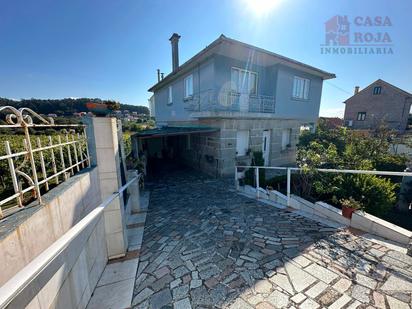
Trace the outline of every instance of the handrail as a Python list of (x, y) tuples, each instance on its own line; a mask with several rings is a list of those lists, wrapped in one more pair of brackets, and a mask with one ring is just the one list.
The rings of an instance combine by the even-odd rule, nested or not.
[[(68, 247), (70, 243), (88, 227), (92, 224), (97, 224), (96, 220), (108, 205), (110, 205), (113, 200), (119, 196), (134, 182), (139, 179), (140, 175), (140, 174), (133, 178), (108, 197), (98, 206), (71, 228), (51, 245), (41, 253), (21, 270), (2, 286), (0, 288), (0, 308), (6, 308), (13, 300), (19, 294), (37, 277)], [(43, 287), (36, 287), (40, 289)]]
[[(358, 170), (336, 169), (330, 169), (316, 168), (314, 169), (321, 172), (340, 173), (362, 174), (382, 175), (383, 176), (412, 176), (412, 172), (400, 172), (386, 171), (364, 170)], [(295, 167), (283, 167), (261, 166), (236, 166), (236, 168), (249, 168), (270, 169), (286, 170), (288, 169), (292, 171), (303, 171), (306, 169)]]
[[(263, 166), (252, 166), (254, 165), (246, 166), (241, 166), (235, 166), (235, 185), (237, 190), (239, 188), (238, 177), (238, 168), (251, 168), (256, 170), (255, 178), (256, 186), (256, 197), (259, 198), (259, 169), (285, 170), (287, 173), (287, 205), (290, 206), (291, 186), (291, 171), (305, 171), (305, 169), (297, 167), (285, 167)], [(402, 172), (384, 171), (362, 170), (333, 169), (328, 169), (316, 168), (314, 169), (320, 172), (333, 173), (358, 174), (376, 175), (387, 176), (412, 176), (412, 172)]]

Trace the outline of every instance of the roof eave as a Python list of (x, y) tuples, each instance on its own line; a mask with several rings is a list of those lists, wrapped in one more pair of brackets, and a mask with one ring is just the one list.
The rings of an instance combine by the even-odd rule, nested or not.
[(197, 61), (202, 61), (202, 57), (206, 54), (205, 53), (223, 42), (242, 45), (248, 48), (254, 49), (263, 53), (271, 55), (287, 63), (299, 66), (315, 72), (314, 75), (318, 75), (324, 80), (333, 79), (337, 76), (333, 73), (327, 72), (317, 68), (295, 60), (275, 53), (240, 41), (229, 38), (223, 35), (222, 35), (213, 42), (191, 58), (180, 66), (177, 70), (169, 74), (162, 80), (157, 83), (147, 90), (150, 92), (153, 92), (160, 88), (164, 85), (173, 80), (174, 77), (179, 75), (183, 70), (190, 68), (190, 65), (194, 64)]

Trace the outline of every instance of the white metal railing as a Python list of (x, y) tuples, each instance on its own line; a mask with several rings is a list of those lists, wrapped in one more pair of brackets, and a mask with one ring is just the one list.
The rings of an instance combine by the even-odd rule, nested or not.
[[(277, 167), (255, 166), (235, 166), (235, 184), (237, 191), (239, 188), (239, 175), (238, 168), (251, 169), (255, 169), (255, 178), (256, 196), (258, 199), (260, 194), (259, 177), (259, 169), (277, 170), (281, 170), (286, 171), (287, 177), (287, 205), (290, 206), (291, 190), (291, 171), (305, 171), (305, 169), (296, 167)], [(402, 172), (384, 171), (364, 170), (326, 169), (318, 168), (313, 170), (320, 172), (329, 173), (357, 174), (379, 175), (382, 176), (412, 176), (412, 172)]]
[(229, 90), (225, 90), (217, 91), (210, 89), (195, 94), (188, 98), (185, 98), (185, 105), (187, 110), (194, 111), (208, 111), (217, 112), (221, 111), (240, 112), (271, 113), (275, 113), (275, 97), (265, 95), (244, 93), (240, 93)]
[[(130, 185), (139, 179), (141, 175), (137, 175), (120, 188), (81, 220), (50, 246), (28, 264), (20, 271), (0, 288), (0, 308), (16, 308), (25, 307), (32, 298), (37, 295), (46, 283), (52, 278), (55, 273), (66, 261), (70, 244), (78, 238), (88, 229), (90, 233), (97, 223), (105, 208), (109, 206), (116, 198), (120, 198), (124, 191), (128, 189)], [(73, 250), (78, 250), (78, 248), (70, 248)], [(83, 240), (89, 237), (82, 237)]]
[[(13, 133), (4, 136), (4, 154), (0, 156), (0, 167), (3, 190), (0, 194), (0, 218), (7, 216), (22, 208), (34, 199), (42, 204), (42, 190), (48, 191), (51, 186), (57, 185), (82, 169), (90, 165), (90, 160), (87, 142), (86, 127), (80, 124), (54, 124), (54, 120), (49, 117), (45, 118), (28, 108), (17, 109), (11, 106), (0, 107), (0, 113), (6, 113), (6, 124), (0, 124), (0, 129), (9, 130)], [(31, 134), (33, 129), (38, 130), (50, 129), (59, 130), (58, 134), (48, 135), (44, 134), (38, 135)], [(23, 134), (15, 134), (23, 130)]]

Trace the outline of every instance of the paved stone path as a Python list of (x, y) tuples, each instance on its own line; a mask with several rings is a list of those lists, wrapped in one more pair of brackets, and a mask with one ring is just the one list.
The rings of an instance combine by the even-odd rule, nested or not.
[(412, 308), (412, 258), (354, 235), (347, 231), (334, 229), (304, 218), (294, 213), (263, 204), (235, 193), (228, 182), (196, 176), (195, 172), (187, 173), (174, 173), (158, 182), (152, 191), (132, 303), (134, 308), (259, 308)]

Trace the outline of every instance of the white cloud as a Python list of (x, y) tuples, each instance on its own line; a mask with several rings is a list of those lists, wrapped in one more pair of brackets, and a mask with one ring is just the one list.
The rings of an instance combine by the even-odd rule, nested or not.
[(323, 117), (336, 117), (343, 118), (344, 114), (344, 108), (321, 108), (320, 111), (320, 116)]

